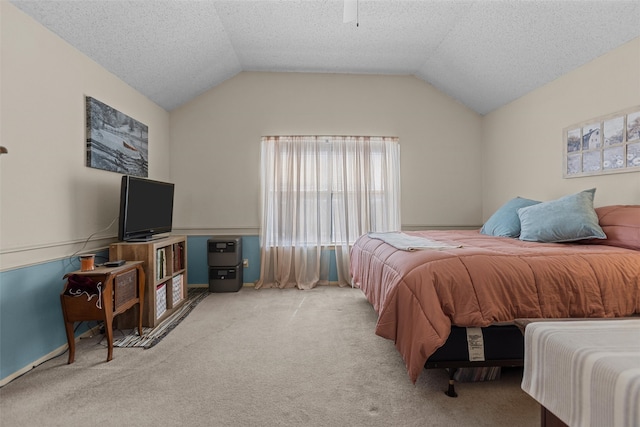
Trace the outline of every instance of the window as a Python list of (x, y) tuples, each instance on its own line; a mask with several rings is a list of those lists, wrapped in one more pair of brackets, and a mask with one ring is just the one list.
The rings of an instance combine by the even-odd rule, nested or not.
[[(397, 138), (317, 137), (263, 137), (262, 154), (268, 165), (263, 165), (263, 171), (272, 177), (263, 176), (264, 194), (267, 208), (265, 214), (271, 217), (268, 223), (273, 225), (266, 230), (265, 241), (270, 245), (321, 245), (325, 246), (352, 242), (365, 232), (399, 228), (399, 170), (397, 160), (391, 159), (388, 151), (399, 151)], [(349, 215), (358, 215), (348, 223)]]
[(400, 197), (399, 144), (396, 137), (297, 136), (263, 137), (261, 146), (262, 214), (261, 247), (282, 247), (297, 248), (341, 246), (348, 256), (348, 247), (361, 235), (370, 231), (397, 231), (400, 227)]

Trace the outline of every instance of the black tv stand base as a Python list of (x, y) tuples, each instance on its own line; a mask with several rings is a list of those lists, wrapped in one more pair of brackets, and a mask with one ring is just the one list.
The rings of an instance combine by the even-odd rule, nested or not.
[(127, 239), (126, 242), (148, 242), (165, 239), (170, 236), (148, 236), (150, 237), (135, 238), (131, 239)]

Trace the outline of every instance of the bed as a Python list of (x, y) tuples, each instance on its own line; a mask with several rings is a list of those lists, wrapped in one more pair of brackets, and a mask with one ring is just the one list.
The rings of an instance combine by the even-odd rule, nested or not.
[[(422, 239), (436, 244), (434, 248), (404, 247), (371, 234), (361, 236), (351, 249), (351, 272), (354, 286), (359, 287), (378, 314), (375, 333), (393, 341), (405, 362), (410, 379), (415, 383), (424, 368), (454, 368), (470, 366), (497, 366), (522, 365), (524, 356), (524, 340), (521, 332), (513, 323), (518, 318), (610, 318), (640, 315), (640, 206), (618, 205), (592, 209), (595, 225), (604, 234), (562, 242), (545, 242), (524, 240), (515, 236), (501, 236), (481, 230), (435, 230), (400, 233), (412, 239)], [(516, 235), (521, 237), (529, 233), (527, 219), (523, 214)], [(455, 396), (451, 380), (447, 394)], [(575, 218), (559, 215), (575, 223)]]

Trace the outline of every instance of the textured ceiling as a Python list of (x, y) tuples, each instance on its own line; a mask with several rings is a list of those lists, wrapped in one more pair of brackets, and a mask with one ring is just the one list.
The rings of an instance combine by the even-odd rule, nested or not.
[(42, 0), (11, 0), (13, 4), (165, 109), (169, 111), (242, 71), (268, 71), (389, 74), (415, 75), (479, 113), (485, 114), (576, 68), (640, 35), (640, 0), (618, 1), (529, 1), (513, 0), (445, 1), (358, 0), (358, 23), (343, 23), (343, 2), (339, 0), (264, 0), (260, 1), (174, 0), (84, 0), (64, 1)]

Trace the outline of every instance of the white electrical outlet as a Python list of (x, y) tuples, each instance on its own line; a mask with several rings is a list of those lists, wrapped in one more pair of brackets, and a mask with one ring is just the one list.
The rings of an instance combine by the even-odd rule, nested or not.
[(247, 259), (243, 259), (243, 266), (244, 268), (248, 268), (249, 266), (249, 260)]

